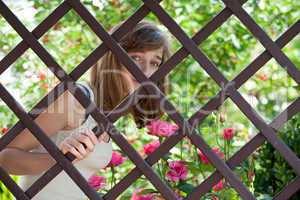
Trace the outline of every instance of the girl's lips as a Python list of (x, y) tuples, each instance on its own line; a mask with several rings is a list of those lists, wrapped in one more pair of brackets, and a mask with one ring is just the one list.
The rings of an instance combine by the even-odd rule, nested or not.
[(133, 82), (136, 84), (139, 84), (139, 82), (134, 79), (133, 78)]

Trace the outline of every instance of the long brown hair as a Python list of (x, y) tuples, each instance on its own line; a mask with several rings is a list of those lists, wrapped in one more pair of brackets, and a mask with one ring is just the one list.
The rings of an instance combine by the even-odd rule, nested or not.
[[(117, 106), (129, 93), (129, 89), (128, 80), (123, 76), (119, 74), (124, 68), (122, 64), (112, 52), (108, 51), (92, 68), (90, 72), (90, 86), (94, 92), (96, 105), (106, 114)], [(127, 52), (132, 51), (141, 51), (154, 50), (163, 47), (162, 64), (170, 57), (170, 45), (166, 35), (153, 23), (145, 20), (142, 20), (121, 39), (119, 43)], [(158, 118), (164, 114), (159, 104), (158, 99), (151, 98), (147, 98), (148, 93), (146, 92), (147, 95), (144, 95), (144, 98), (139, 99), (136, 105), (132, 106), (127, 111), (131, 113), (138, 128), (144, 127), (149, 120)], [(168, 78), (164, 77), (156, 84), (164, 94), (168, 89)], [(110, 34), (114, 32), (124, 21), (122, 22), (110, 30)], [(141, 112), (141, 110), (146, 112)]]

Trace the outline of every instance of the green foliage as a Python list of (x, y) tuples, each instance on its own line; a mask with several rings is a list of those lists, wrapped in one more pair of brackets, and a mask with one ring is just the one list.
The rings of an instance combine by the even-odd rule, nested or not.
[[(255, 171), (256, 177), (254, 182), (255, 192), (268, 194), (272, 196), (281, 191), (284, 187), (288, 183), (293, 180), (296, 176), (292, 169), (282, 156), (268, 143), (266, 143), (259, 149), (259, 156), (257, 159), (257, 166)], [(281, 139), (285, 142), (298, 157), (300, 156), (300, 134), (299, 136), (300, 128), (300, 115), (298, 115), (289, 120), (287, 124), (280, 130), (279, 135)], [(298, 191), (290, 200), (296, 200), (300, 198), (300, 194)]]
[[(236, 16), (232, 16), (197, 47), (203, 52), (230, 81), (258, 55), (264, 50), (261, 44), (241, 22)], [(39, 41), (68, 74), (102, 42), (74, 10), (70, 10), (59, 22), (42, 36)], [(300, 89), (281, 67), (272, 59), (253, 77), (242, 86), (239, 91), (265, 120), (269, 122), (291, 102), (299, 96)], [(186, 119), (191, 116), (221, 89), (190, 54), (169, 73), (171, 92), (166, 96)], [(1, 82), (24, 107), (28, 111), (57, 84), (58, 80), (34, 52), (29, 49), (7, 70), (1, 76)], [(254, 190), (258, 199), (268, 199), (277, 192), (292, 179), (295, 175), (278, 153), (274, 153), (270, 145), (264, 145), (261, 149), (258, 159), (254, 184), (248, 179), (247, 174), (249, 170), (253, 170), (252, 156), (234, 170), (242, 179), (250, 190)], [(201, 135), (211, 147), (218, 146), (225, 152), (225, 147), (220, 134), (223, 127), (237, 127), (238, 132), (233, 142), (226, 144), (229, 149), (227, 158), (233, 155), (251, 137), (251, 133), (258, 131), (231, 100), (227, 100), (221, 108), (209, 115), (197, 129)], [(300, 12), (300, 1), (288, 0), (248, 0), (243, 7), (274, 41), (291, 25), (299, 20)], [(221, 1), (211, 0), (183, 0), (177, 1), (163, 0), (160, 4), (167, 12), (181, 27), (189, 37), (193, 36), (225, 7)], [(160, 175), (164, 176), (169, 168), (165, 165), (167, 160), (186, 160), (190, 172), (188, 181), (170, 186), (179, 190), (181, 195), (186, 195), (198, 184), (214, 172), (215, 168), (211, 165), (205, 165), (201, 164), (198, 156), (188, 140), (184, 140), (162, 158), (160, 164), (161, 170)], [(101, 0), (102, 4), (97, 4), (91, 0), (82, 0), (84, 5), (107, 31), (121, 21), (125, 20), (144, 4), (139, 0)], [(16, 3), (9, 6), (25, 25), (31, 30), (45, 19), (62, 1), (58, 0), (33, 0), (28, 2), (24, 0), (19, 9), (26, 6), (33, 7), (35, 11), (32, 21), (19, 14)], [(137, 130), (132, 120), (128, 116), (124, 116), (114, 124), (130, 140), (133, 147), (139, 151), (147, 143), (151, 142), (153, 138), (147, 137), (146, 130)], [(22, 40), (1, 15), (0, 20), (0, 58), (4, 57)], [(294, 118), (280, 134), (284, 141), (299, 155), (299, 129), (299, 122)], [(282, 50), (300, 70), (300, 40), (299, 35)], [(0, 127), (11, 128), (18, 120), (11, 110), (0, 100)], [(119, 198), (126, 200), (130, 198), (135, 188), (146, 188), (145, 193), (152, 192), (156, 190), (143, 175), (127, 190)], [(218, 195), (221, 200), (233, 200), (241, 198), (230, 186), (223, 191), (215, 193), (210, 192), (200, 199), (212, 199), (212, 195)], [(114, 174), (115, 181), (121, 180), (134, 166), (128, 159), (118, 168)], [(170, 35), (173, 52), (182, 46), (160, 22), (155, 14), (151, 13), (145, 18), (154, 21)], [(0, 183), (0, 198), (6, 200), (11, 198), (2, 183)], [(223, 125), (219, 123), (219, 113), (225, 114), (227, 119)], [(88, 80), (87, 72), (79, 80)], [(112, 172), (106, 172), (107, 178), (112, 176)], [(40, 78), (41, 73), (46, 75), (45, 79)], [(159, 165), (155, 164), (153, 168), (158, 169)], [(115, 144), (114, 149), (121, 152)], [(165, 121), (170, 119), (164, 115)], [(255, 98), (254, 104), (250, 98)], [(17, 180), (17, 176), (12, 177)]]
[[(9, 200), (13, 199), (13, 195), (6, 187), (1, 181), (0, 183), (0, 199), (3, 200)], [(11, 176), (12, 179), (17, 182), (19, 178), (16, 176)]]

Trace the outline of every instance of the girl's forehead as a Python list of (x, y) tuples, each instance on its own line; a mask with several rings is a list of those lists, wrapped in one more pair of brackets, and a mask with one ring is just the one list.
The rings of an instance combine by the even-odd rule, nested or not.
[(162, 55), (163, 51), (163, 50), (162, 46), (161, 48), (150, 50), (131, 50), (127, 52), (130, 53), (135, 53), (140, 54), (138, 53), (143, 54), (155, 54)]

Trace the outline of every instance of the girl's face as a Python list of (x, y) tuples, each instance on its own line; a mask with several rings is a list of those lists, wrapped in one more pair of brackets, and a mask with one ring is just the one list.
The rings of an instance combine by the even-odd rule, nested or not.
[[(135, 62), (139, 67), (146, 77), (150, 77), (158, 68), (162, 61), (163, 50), (162, 46), (161, 48), (153, 50), (143, 51), (129, 51), (128, 54)], [(124, 67), (125, 76), (127, 77), (129, 82), (130, 88), (130, 92), (137, 88), (139, 84), (134, 77), (127, 69), (128, 68)]]

